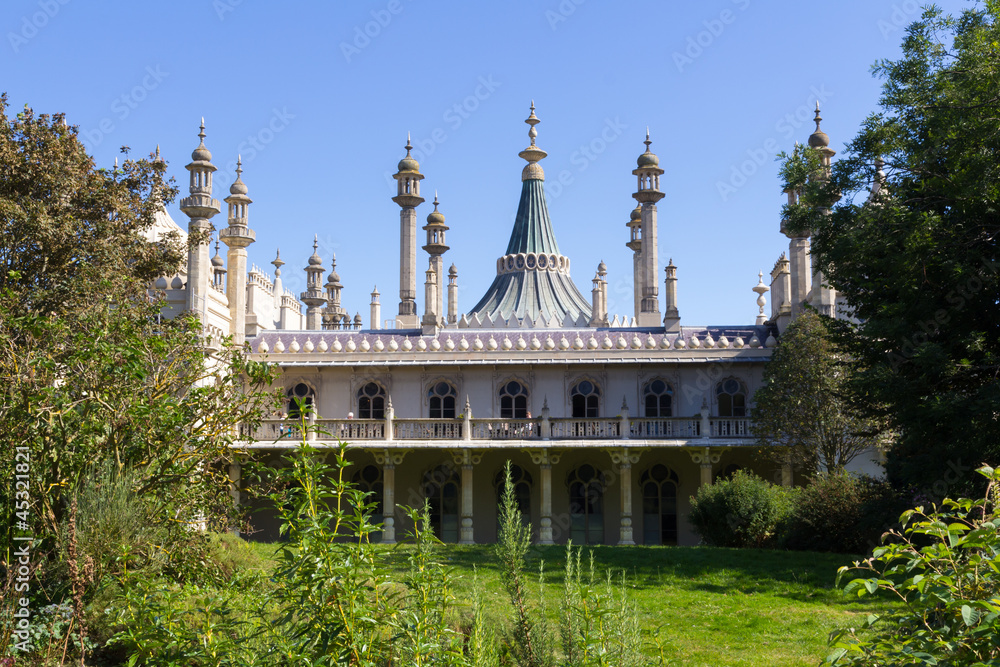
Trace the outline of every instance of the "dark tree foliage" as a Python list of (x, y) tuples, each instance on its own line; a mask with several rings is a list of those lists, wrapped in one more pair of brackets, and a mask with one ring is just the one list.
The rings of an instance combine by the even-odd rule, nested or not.
[(799, 202), (785, 209), (790, 227), (813, 232), (813, 258), (852, 309), (859, 324), (844, 331), (839, 342), (859, 365), (853, 394), (870, 413), (887, 418), (896, 439), (887, 457), (887, 474), (896, 485), (911, 485), (934, 496), (960, 491), (941, 481), (948, 470), (971, 470), (982, 462), (1000, 459), (1000, 269), (997, 244), (1000, 217), (1000, 2), (989, 0), (952, 18), (931, 7), (907, 31), (900, 60), (879, 62), (873, 70), (884, 82), (879, 111), (869, 116), (827, 178), (816, 178), (817, 155), (810, 149), (800, 149), (786, 159), (783, 171), (787, 186), (800, 194)]

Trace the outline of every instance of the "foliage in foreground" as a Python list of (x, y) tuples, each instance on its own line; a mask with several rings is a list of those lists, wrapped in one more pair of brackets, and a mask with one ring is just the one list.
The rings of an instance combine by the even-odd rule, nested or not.
[(835, 631), (829, 640), (835, 651), (826, 658), (828, 664), (869, 666), (892, 665), (946, 665), (950, 667), (974, 667), (1000, 664), (1000, 514), (998, 510), (1000, 471), (986, 466), (977, 471), (989, 481), (984, 498), (944, 500), (941, 508), (925, 512), (922, 507), (906, 511), (901, 518), (903, 529), (889, 532), (890, 539), (864, 561), (840, 568), (837, 581), (852, 577), (843, 590), (859, 597), (887, 595), (898, 599), (904, 604), (885, 613), (869, 615), (863, 625), (864, 633), (852, 628)]

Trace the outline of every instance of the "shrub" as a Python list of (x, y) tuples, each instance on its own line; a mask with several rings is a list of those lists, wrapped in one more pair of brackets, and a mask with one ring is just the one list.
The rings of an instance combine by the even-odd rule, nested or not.
[(851, 628), (832, 632), (829, 644), (835, 649), (826, 659), (826, 665), (947, 665), (951, 667), (970, 667), (1000, 664), (1000, 646), (996, 640), (1000, 631), (1000, 568), (996, 565), (1000, 552), (1000, 514), (997, 503), (1000, 489), (1000, 471), (985, 466), (978, 471), (990, 481), (984, 498), (976, 499), (943, 500), (942, 508), (925, 513), (923, 506), (902, 513), (902, 529), (888, 532), (892, 542), (876, 548), (870, 558), (839, 569), (838, 583), (848, 576), (854, 576), (844, 587), (845, 593), (860, 597), (885, 596), (903, 601), (882, 615), (872, 614), (862, 623), (863, 633)]
[(689, 520), (706, 544), (713, 546), (749, 548), (759, 548), (773, 545), (779, 527), (789, 514), (792, 506), (792, 492), (768, 482), (751, 473), (741, 470), (729, 477), (714, 484), (700, 487), (696, 496), (692, 498), (692, 505)]
[(781, 539), (782, 545), (790, 549), (844, 553), (862, 554), (879, 544), (881, 535), (896, 523), (896, 519), (904, 508), (898, 496), (887, 482), (867, 476), (857, 477), (842, 471), (818, 476), (796, 493), (793, 510)]

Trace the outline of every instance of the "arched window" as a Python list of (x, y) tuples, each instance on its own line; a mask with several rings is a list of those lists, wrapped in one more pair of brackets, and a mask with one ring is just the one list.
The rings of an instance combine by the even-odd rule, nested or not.
[[(522, 516), (522, 522), (526, 524), (530, 522), (531, 512), (531, 494), (532, 476), (520, 466), (511, 464), (510, 469), (511, 480), (513, 487), (515, 500)], [(503, 468), (495, 474), (494, 482), (498, 511), (498, 529), (501, 514), (499, 509), (503, 504), (503, 498), (505, 487), (505, 476)]]
[[(374, 505), (371, 511), (371, 519), (373, 523), (381, 523), (383, 519), (383, 507), (384, 491), (382, 471), (380, 467), (373, 465), (367, 465), (354, 473), (352, 480), (354, 487), (366, 494), (365, 502)], [(382, 535), (381, 531), (370, 533), (369, 538), (371, 542), (380, 542)]]
[(661, 379), (654, 379), (644, 385), (643, 389), (645, 417), (652, 418), (672, 416), (672, 403), (673, 389), (668, 383)]
[(380, 385), (374, 382), (368, 382), (358, 390), (357, 394), (358, 402), (358, 419), (383, 419), (385, 415), (385, 391)]
[(588, 463), (573, 470), (568, 477), (571, 525), (571, 538), (575, 544), (601, 544), (604, 540), (604, 518), (603, 513), (604, 475)]
[(310, 411), (314, 405), (314, 393), (311, 387), (305, 383), (299, 382), (286, 391), (286, 396), (287, 414), (289, 419), (296, 420), (300, 419), (302, 413)]
[(674, 471), (661, 464), (656, 464), (644, 472), (640, 478), (643, 512), (643, 544), (650, 545), (677, 544), (677, 498), (678, 476)]
[(454, 467), (449, 465), (441, 465), (425, 473), (423, 478), (422, 487), (423, 492), (429, 503), (431, 525), (436, 537), (444, 542), (457, 543), (459, 538), (460, 517), (459, 513), (460, 503), (460, 479)]
[(454, 419), (456, 416), (456, 397), (457, 393), (454, 387), (447, 382), (441, 381), (432, 385), (428, 390), (429, 406), (429, 417), (433, 419)]
[(599, 400), (601, 395), (600, 389), (596, 384), (589, 380), (582, 380), (575, 385), (571, 391), (571, 396), (572, 418), (594, 418), (598, 417)]
[(503, 385), (500, 389), (499, 393), (500, 403), (500, 418), (506, 418), (523, 419), (527, 418), (528, 393), (526, 388), (519, 382), (515, 380), (511, 380)]
[(729, 378), (718, 383), (716, 389), (716, 393), (718, 408), (718, 416), (723, 417), (746, 417), (746, 396), (747, 394), (745, 386), (741, 381), (733, 378)]

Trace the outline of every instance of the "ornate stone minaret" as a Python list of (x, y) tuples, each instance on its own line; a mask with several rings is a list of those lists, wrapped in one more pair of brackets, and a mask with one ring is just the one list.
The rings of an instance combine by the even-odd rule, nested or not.
[[(819, 269), (813, 267), (812, 282), (812, 292), (809, 297), (809, 301), (815, 306), (820, 313), (832, 317), (836, 317), (836, 292), (825, 285), (825, 277)], [(824, 180), (829, 179), (831, 167), (831, 161), (835, 153), (829, 146), (830, 140), (827, 134), (820, 129), (821, 118), (819, 104), (817, 100), (815, 111), (816, 130), (809, 138), (809, 146), (819, 151), (822, 167), (822, 171), (816, 176)], [(829, 209), (823, 209), (823, 212), (829, 214)]]
[(318, 254), (318, 235), (314, 239), (314, 253), (309, 257), (308, 265), (305, 269), (307, 276), (307, 282), (306, 291), (300, 294), (300, 298), (307, 307), (306, 324), (306, 330), (320, 330), (322, 326), (322, 309), (327, 301), (322, 285), (322, 275), (324, 271), (321, 259)]
[(664, 172), (658, 165), (658, 157), (649, 150), (650, 142), (648, 128), (644, 143), (647, 150), (637, 158), (637, 167), (632, 173), (637, 176), (638, 190), (632, 195), (641, 206), (641, 237), (642, 243), (641, 256), (642, 298), (636, 324), (641, 327), (658, 327), (663, 324), (659, 309), (658, 289), (657, 242), (657, 214), (656, 203), (665, 196), (659, 189), (659, 178)]
[(276, 257), (271, 263), (275, 268), (274, 274), (273, 291), (275, 313), (277, 312), (281, 304), (281, 298), (283, 294), (283, 283), (281, 279), (281, 267), (286, 263), (280, 259), (280, 247), (276, 251)]
[(436, 290), (434, 296), (433, 312), (438, 318), (439, 326), (445, 326), (444, 309), (444, 296), (443, 292), (444, 284), (443, 255), (450, 247), (446, 244), (446, 238), (445, 234), (449, 227), (445, 225), (445, 216), (438, 211), (439, 201), (435, 191), (434, 210), (427, 216), (427, 223), (423, 228), (426, 232), (426, 244), (421, 248), (429, 254), (429, 268), (435, 272)]
[(219, 241), (215, 241), (215, 254), (211, 259), (213, 275), (213, 286), (218, 290), (225, 290), (225, 277), (227, 272), (224, 265), (224, 261), (219, 252)]
[(592, 292), (592, 314), (590, 322), (590, 327), (605, 327), (609, 326), (607, 307), (607, 268), (605, 263), (601, 261), (598, 266), (596, 273), (592, 281), (593, 285)]
[(341, 298), (342, 286), (339, 275), (336, 270), (336, 257), (334, 253), (331, 262), (331, 269), (326, 281), (327, 303), (323, 317), (323, 328), (329, 330), (348, 329), (349, 317), (341, 305)]
[(379, 330), (381, 327), (381, 314), (379, 297), (381, 297), (375, 285), (371, 294), (370, 315), (370, 329), (375, 330)]
[(200, 144), (192, 153), (192, 162), (185, 166), (190, 173), (189, 196), (180, 200), (180, 208), (190, 219), (188, 228), (189, 236), (202, 238), (200, 243), (189, 246), (188, 257), (188, 309), (198, 314), (204, 322), (207, 311), (207, 292), (211, 279), (209, 253), (210, 234), (214, 229), (210, 219), (222, 210), (218, 200), (212, 198), (212, 175), (216, 168), (211, 161), (212, 155), (205, 145), (204, 119), (202, 118), (199, 135)]
[(458, 291), (457, 281), (458, 271), (454, 263), (449, 269), (448, 278), (448, 325), (456, 325), (458, 321), (457, 311)]
[(394, 177), (397, 181), (397, 195), (392, 199), (401, 207), (400, 220), (400, 301), (397, 319), (399, 328), (411, 329), (419, 326), (415, 300), (416, 292), (416, 207), (424, 201), (419, 192), (419, 183), (424, 177), (419, 171), (419, 164), (411, 155), (412, 147), (408, 133), (405, 156), (398, 164), (398, 170)]
[(641, 306), (643, 282), (642, 261), (641, 255), (642, 241), (641, 231), (642, 221), (641, 205), (637, 204), (630, 214), (630, 218), (627, 224), (630, 239), (625, 245), (633, 251), (633, 269), (634, 317), (638, 320), (641, 310)]
[(440, 324), (439, 314), (434, 309), (439, 286), (437, 284), (437, 273), (429, 266), (425, 274), (425, 311), (421, 322), (421, 326), (423, 335), (434, 335), (436, 334)]
[(228, 205), (228, 227), (220, 232), (219, 237), (228, 247), (227, 257), (229, 270), (226, 291), (230, 309), (231, 331), (235, 344), (241, 345), (245, 338), (247, 305), (246, 300), (246, 277), (247, 247), (255, 241), (255, 232), (248, 227), (248, 205), (253, 202), (247, 195), (248, 190), (241, 178), (242, 171), (240, 155), (238, 157), (235, 182), (230, 186), (230, 196), (224, 200)]
[(680, 331), (680, 317), (677, 305), (677, 268), (674, 264), (671, 257), (665, 269), (665, 313), (663, 322), (666, 332), (676, 332)]

